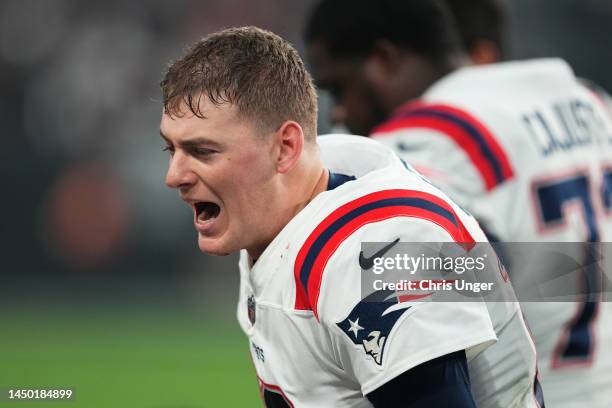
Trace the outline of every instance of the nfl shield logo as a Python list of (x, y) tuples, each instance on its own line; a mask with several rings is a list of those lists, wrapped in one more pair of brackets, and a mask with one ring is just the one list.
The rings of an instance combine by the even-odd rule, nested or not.
[(253, 325), (255, 324), (256, 316), (256, 305), (255, 300), (253, 295), (249, 296), (247, 303), (248, 315), (248, 316), (251, 323)]

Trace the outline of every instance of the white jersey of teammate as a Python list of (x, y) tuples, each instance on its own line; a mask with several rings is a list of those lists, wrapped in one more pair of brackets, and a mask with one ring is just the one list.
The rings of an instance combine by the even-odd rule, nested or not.
[[(509, 242), (575, 242), (612, 240), (612, 124), (602, 99), (576, 79), (570, 67), (562, 60), (547, 59), (463, 68), (438, 81), (418, 101), (401, 106), (391, 119), (374, 130), (372, 137), (389, 146), (477, 218), (490, 237)], [(542, 383), (548, 407), (609, 407), (612, 400), (612, 317), (607, 303), (544, 303), (530, 302), (522, 306), (536, 342)], [(512, 277), (512, 258), (508, 269)]]
[[(521, 316), (517, 303), (500, 303), (493, 307), (482, 302), (404, 302), (397, 296), (390, 296), (383, 301), (369, 302), (362, 297), (360, 255), (362, 242), (390, 242), (396, 240), (411, 242), (481, 242), (487, 239), (475, 220), (414, 171), (406, 167), (390, 149), (370, 139), (339, 135), (318, 138), (325, 167), (346, 182), (317, 196), (287, 224), (253, 266), (244, 250), (240, 258), (241, 286), (237, 312), (240, 325), (249, 338), (252, 357), (263, 398), (272, 406), (313, 407), (371, 407), (365, 395), (421, 363), (465, 349), (473, 391), (478, 402), (485, 407), (537, 407), (540, 390), (537, 382), (535, 349)], [(488, 351), (499, 347), (503, 349), (491, 358)]]

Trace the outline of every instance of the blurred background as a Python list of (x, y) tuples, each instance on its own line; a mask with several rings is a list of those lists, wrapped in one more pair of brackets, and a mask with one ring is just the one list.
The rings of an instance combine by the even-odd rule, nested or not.
[[(112, 0), (101, 2), (69, 0), (3, 0), (0, 4), (0, 163), (2, 187), (0, 234), (0, 389), (73, 387), (76, 398), (71, 407), (242, 407), (261, 406), (247, 344), (234, 319), (238, 282), (236, 257), (216, 258), (199, 253), (190, 210), (163, 184), (167, 161), (158, 132), (161, 109), (158, 83), (168, 61), (179, 56), (184, 47), (210, 32), (229, 26), (255, 25), (272, 30), (292, 42), (303, 54), (302, 27), (314, 0), (194, 0), (130, 2)], [(510, 49), (512, 58), (559, 56), (568, 60), (578, 74), (612, 90), (612, 2), (605, 0), (507, 0), (510, 17)], [(320, 94), (320, 134), (329, 131), (329, 97)], [(0, 407), (13, 405), (0, 399)]]

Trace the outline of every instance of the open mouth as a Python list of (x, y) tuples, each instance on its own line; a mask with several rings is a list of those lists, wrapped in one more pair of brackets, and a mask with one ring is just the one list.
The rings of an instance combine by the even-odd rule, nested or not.
[(220, 206), (212, 202), (196, 202), (194, 206), (196, 213), (196, 217), (199, 222), (205, 222), (214, 219), (219, 216), (220, 210)]

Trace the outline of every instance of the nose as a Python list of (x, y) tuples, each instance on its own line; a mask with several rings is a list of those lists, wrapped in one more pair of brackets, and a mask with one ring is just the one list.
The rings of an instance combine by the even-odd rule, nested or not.
[(195, 184), (197, 180), (197, 176), (189, 167), (189, 158), (177, 150), (175, 154), (170, 159), (169, 165), (165, 181), (167, 186), (171, 188), (184, 188), (189, 187)]

